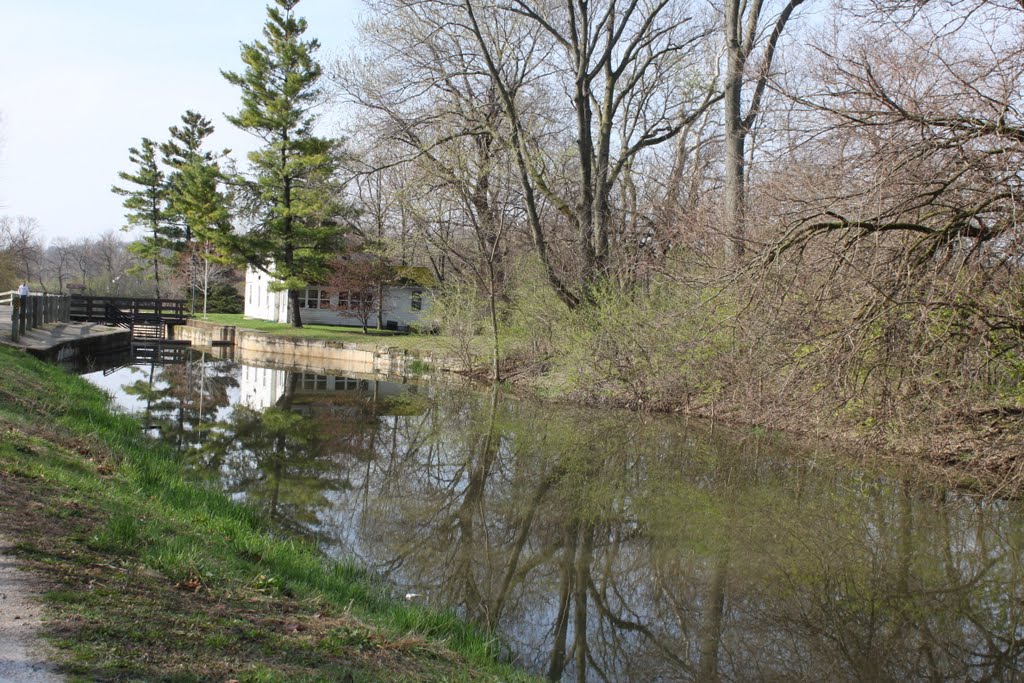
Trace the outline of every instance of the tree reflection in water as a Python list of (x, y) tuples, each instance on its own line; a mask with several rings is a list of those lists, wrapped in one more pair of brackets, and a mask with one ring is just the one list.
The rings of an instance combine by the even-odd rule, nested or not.
[(1021, 580), (1022, 517), (1020, 504), (943, 492), (892, 473), (865, 471), (762, 435), (716, 433), (680, 421), (607, 411), (577, 410), (504, 397), (496, 390), (483, 393), (420, 387), (416, 394), (383, 382), (290, 374), (282, 377), (280, 394), (259, 410), (237, 404), (206, 441), (203, 459), (227, 489), (266, 509), (291, 530), (317, 535), (332, 555), (354, 555), (395, 582), (398, 592), (418, 592), (499, 634), (522, 664), (554, 680), (634, 681), (1009, 680), (1022, 677), (1024, 587)]
[(216, 420), (218, 412), (229, 404), (231, 390), (237, 386), (235, 363), (200, 353), (180, 355), (180, 362), (170, 363), (149, 362), (142, 365), (130, 365), (124, 370), (137, 379), (122, 386), (122, 392), (137, 399), (144, 406), (142, 418), (147, 429), (159, 435), (162, 440), (173, 443), (180, 452), (193, 451), (201, 446), (207, 428)]

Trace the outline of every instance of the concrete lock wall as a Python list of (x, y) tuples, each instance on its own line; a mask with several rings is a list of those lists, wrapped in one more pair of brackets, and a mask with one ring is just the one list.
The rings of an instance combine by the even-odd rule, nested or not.
[(387, 347), (374, 347), (321, 340), (274, 336), (265, 333), (242, 330), (237, 330), (235, 337), (236, 348), (239, 352), (272, 356), (282, 362), (304, 363), (313, 360), (324, 365), (338, 364), (354, 370), (369, 373), (406, 374), (409, 357), (400, 350)]
[(257, 358), (264, 362), (297, 367), (314, 367), (399, 377), (413, 375), (437, 379), (463, 369), (453, 358), (436, 357), (432, 354), (415, 355), (396, 347), (380, 346), (370, 343), (353, 343), (273, 335), (265, 332), (193, 320), (186, 326), (176, 327), (174, 335), (177, 339), (190, 341), (193, 345), (231, 350), (237, 358)]
[(185, 341), (190, 341), (193, 345), (212, 346), (231, 346), (235, 345), (236, 328), (232, 326), (221, 325), (214, 323), (196, 320), (191, 320), (188, 325), (176, 326), (174, 330), (174, 338)]
[[(131, 333), (127, 330), (123, 330), (119, 328), (104, 328), (99, 330), (88, 330), (79, 337), (74, 339), (50, 341), (42, 345), (36, 346), (27, 346), (25, 351), (43, 360), (53, 362), (62, 362), (84, 357), (99, 356), (123, 349), (130, 348), (131, 340)], [(80, 324), (79, 328), (88, 328), (93, 326)]]

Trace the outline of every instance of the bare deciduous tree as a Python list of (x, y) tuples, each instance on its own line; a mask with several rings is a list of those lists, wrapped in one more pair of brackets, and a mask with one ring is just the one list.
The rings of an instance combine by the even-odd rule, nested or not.
[[(419, 191), (418, 196), (406, 192), (405, 199), (414, 198), (417, 206), (409, 213), (442, 262), (459, 275), (470, 277), (489, 302), (493, 349), (493, 375), (497, 379), (499, 358), (497, 301), (506, 278), (506, 254), (514, 190), (508, 152), (502, 141), (508, 129), (494, 82), (477, 53), (474, 35), (453, 25), (440, 2), (412, 4), (401, 1), (376, 3), (379, 18), (364, 25), (363, 32), (371, 54), (353, 68), (337, 71), (336, 80), (348, 97), (361, 107), (361, 122), (369, 122), (377, 140), (400, 144), (396, 152), (384, 159), (377, 153), (369, 158), (393, 167), (370, 169), (371, 174), (379, 177), (397, 165)], [(380, 191), (371, 193), (371, 212), (380, 215)], [(434, 260), (439, 279), (443, 273)]]
[(46, 251), (45, 256), (46, 267), (50, 277), (57, 278), (57, 292), (62, 294), (65, 290), (65, 285), (72, 273), (73, 265), (73, 252), (77, 246), (66, 238), (57, 238)]
[(376, 312), (383, 309), (384, 304), (382, 298), (385, 286), (394, 280), (394, 271), (386, 262), (370, 254), (357, 252), (337, 258), (332, 264), (331, 272), (323, 287), (332, 293), (331, 308), (339, 313), (356, 318), (360, 323), (364, 334), (368, 332), (369, 322)]
[(0, 216), (0, 251), (4, 252), (13, 266), (15, 279), (33, 283), (45, 292), (45, 285), (42, 278), (44, 244), (39, 223), (35, 218), (24, 216)]
[[(746, 247), (746, 144), (761, 112), (762, 102), (775, 59), (780, 40), (794, 12), (806, 0), (786, 0), (774, 17), (770, 16), (772, 3), (764, 0), (726, 0), (724, 7), (724, 25), (726, 56), (726, 70), (723, 88), (724, 108), (725, 155), (723, 211), (733, 257), (739, 259), (743, 257)], [(744, 86), (751, 86), (747, 95), (747, 107), (744, 112)], [(772, 27), (765, 37), (765, 23)]]
[[(692, 7), (668, 0), (647, 3), (634, 0), (621, 4), (597, 0), (560, 5), (511, 0), (499, 4), (495, 10), (483, 9), (466, 0), (450, 12), (459, 11), (474, 37), (500, 98), (510, 130), (511, 143), (523, 191), (527, 218), (537, 255), (544, 265), (550, 283), (562, 301), (572, 308), (591, 298), (593, 286), (608, 279), (612, 265), (613, 248), (622, 236), (613, 234), (613, 195), (623, 176), (647, 151), (673, 138), (689, 123), (701, 116), (719, 98), (710, 83), (704, 83), (696, 53), (711, 29), (690, 14)], [(551, 220), (543, 218), (541, 202), (547, 203), (576, 236), (575, 273), (558, 272), (548, 253)], [(509, 26), (519, 24), (523, 33), (508, 44)], [(548, 96), (540, 107), (530, 107), (542, 94)], [(571, 141), (571, 148), (558, 143)]]

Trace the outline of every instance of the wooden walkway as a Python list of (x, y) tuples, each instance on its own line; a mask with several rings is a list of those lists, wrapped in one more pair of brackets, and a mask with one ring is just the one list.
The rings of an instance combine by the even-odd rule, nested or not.
[[(11, 315), (12, 311), (10, 306), (0, 306), (0, 344), (33, 352), (47, 352), (69, 343), (76, 343), (86, 340), (98, 340), (116, 335), (126, 338), (126, 330), (97, 323), (53, 323), (28, 331), (19, 337), (18, 342), (11, 342)], [(114, 338), (108, 341), (115, 342)]]

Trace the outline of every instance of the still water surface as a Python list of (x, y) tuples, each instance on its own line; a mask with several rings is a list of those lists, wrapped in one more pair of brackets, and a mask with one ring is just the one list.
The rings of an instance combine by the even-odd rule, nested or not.
[(1024, 680), (1024, 510), (1019, 502), (984, 500), (916, 482), (896, 472), (870, 469), (763, 434), (719, 431), (677, 419), (547, 405), (487, 392), (295, 371), (215, 359), (193, 351), (180, 364), (137, 364), (85, 376), (112, 393), (118, 406), (140, 415), (153, 433), (176, 445), (198, 475), (270, 514), (287, 529), (316, 538), (332, 557), (353, 557), (392, 582), (397, 594), (415, 593), (433, 605), (449, 607), (498, 634), (520, 665), (558, 681), (797, 681)]

